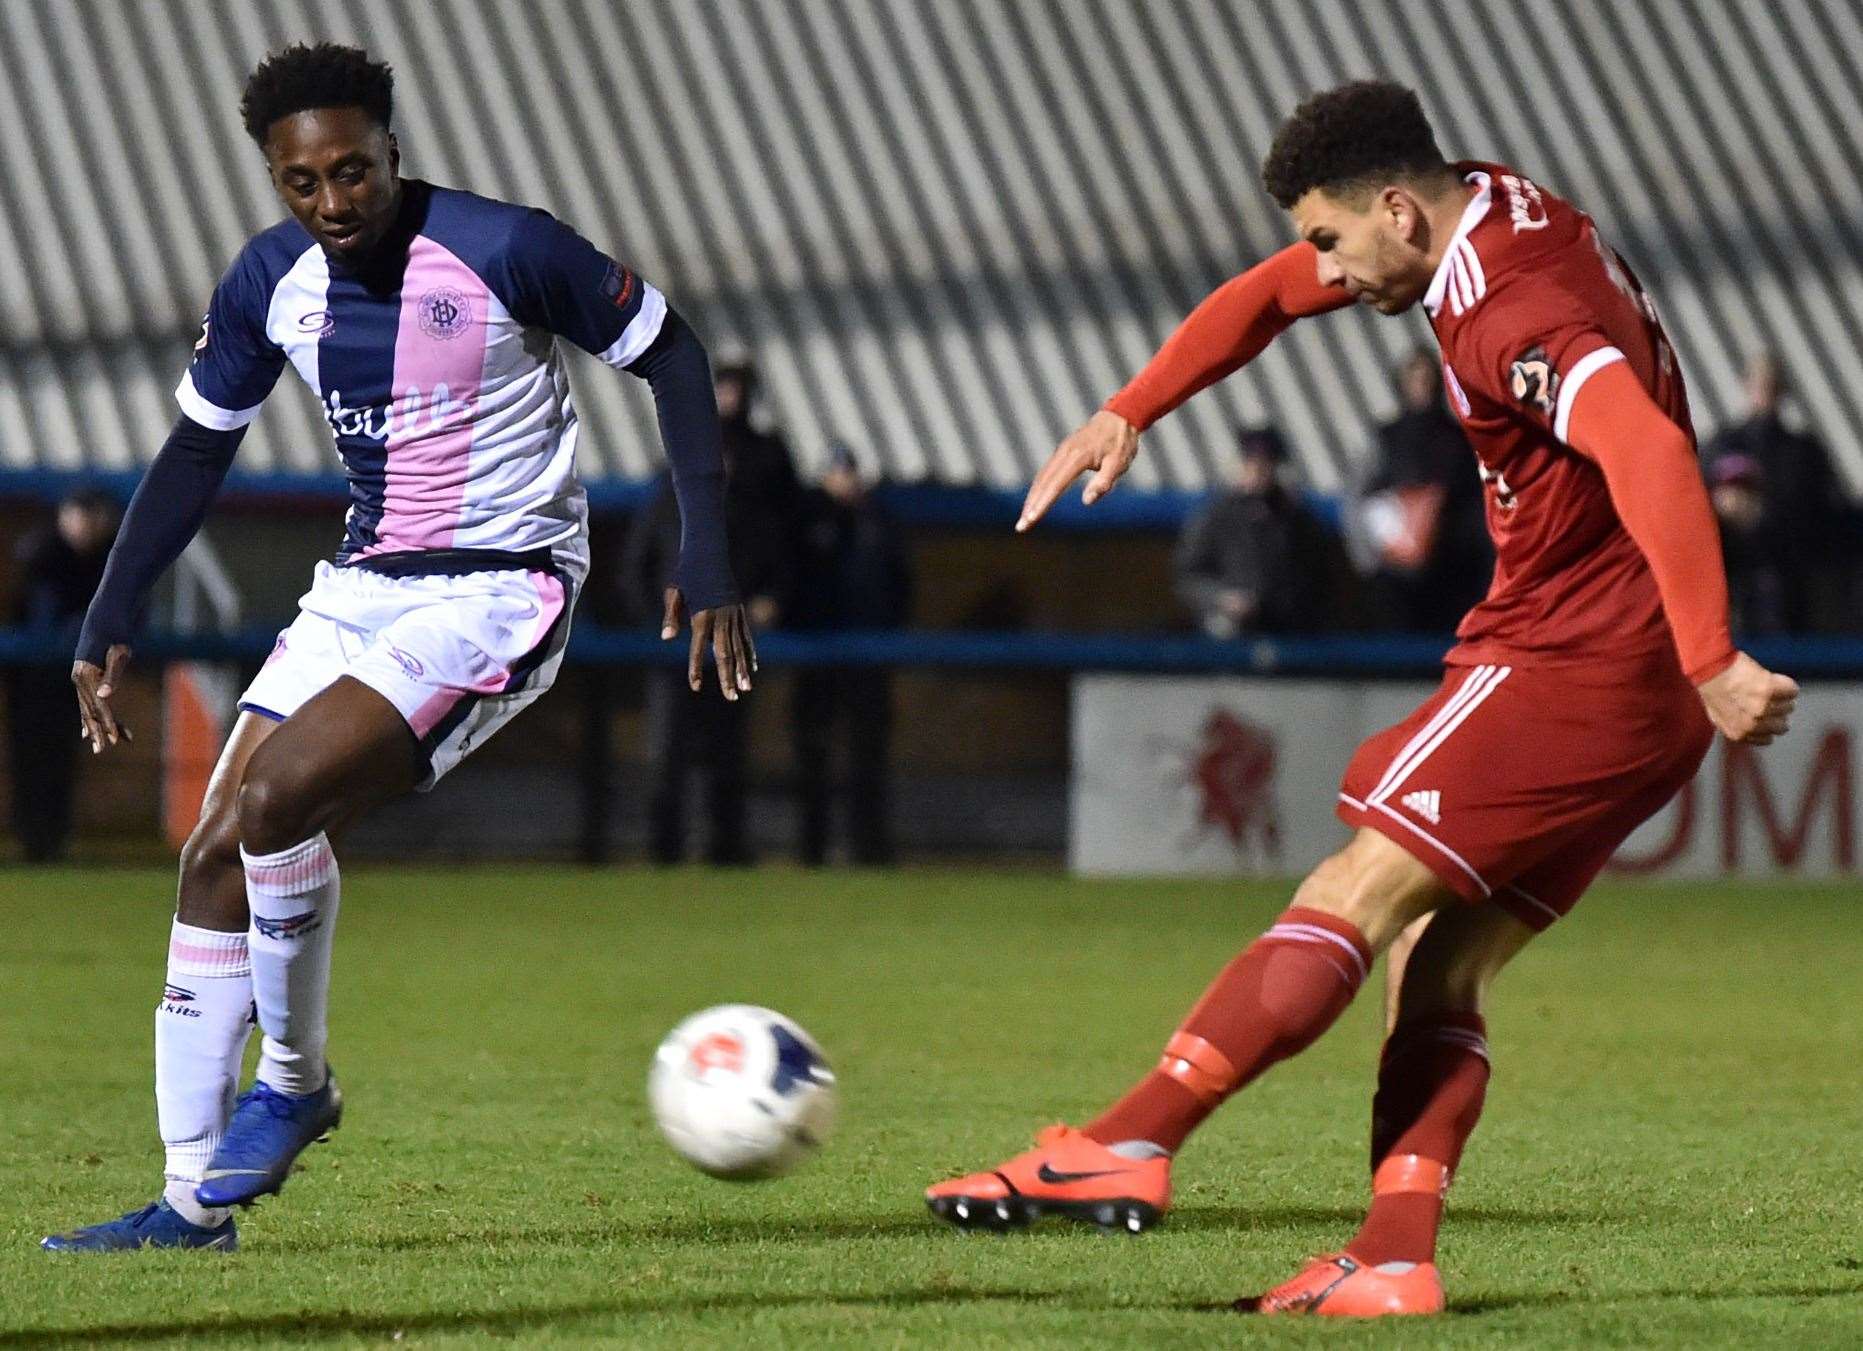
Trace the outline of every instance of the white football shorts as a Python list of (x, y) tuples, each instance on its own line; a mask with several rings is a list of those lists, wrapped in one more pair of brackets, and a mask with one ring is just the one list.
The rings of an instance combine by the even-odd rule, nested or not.
[(428, 767), (417, 788), (423, 792), (551, 686), (563, 661), (576, 587), (554, 571), (496, 570), (453, 575), (393, 576), (320, 562), (296, 620), (280, 634), (268, 661), (238, 701), (241, 708), (281, 722), (342, 675), (351, 676), (387, 698), (403, 716), (419, 742)]

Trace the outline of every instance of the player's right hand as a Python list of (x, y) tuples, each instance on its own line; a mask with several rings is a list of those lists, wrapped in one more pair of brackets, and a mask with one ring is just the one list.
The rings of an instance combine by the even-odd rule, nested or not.
[(100, 753), (106, 743), (113, 746), (121, 740), (134, 740), (129, 728), (117, 719), (109, 703), (117, 691), (130, 656), (130, 647), (116, 643), (108, 649), (104, 668), (82, 660), (74, 662), (71, 674), (81, 716), (80, 735), (90, 741), (94, 754)]
[(1742, 651), (1726, 669), (1698, 686), (1698, 692), (1715, 727), (1732, 742), (1763, 746), (1786, 732), (1799, 690), (1797, 683), (1787, 676), (1770, 672)]
[(1094, 471), (1082, 494), (1083, 504), (1089, 506), (1109, 492), (1136, 457), (1139, 430), (1115, 413), (1102, 409), (1061, 443), (1032, 482), (1015, 529), (1023, 533), (1041, 519), (1065, 489), (1083, 473)]

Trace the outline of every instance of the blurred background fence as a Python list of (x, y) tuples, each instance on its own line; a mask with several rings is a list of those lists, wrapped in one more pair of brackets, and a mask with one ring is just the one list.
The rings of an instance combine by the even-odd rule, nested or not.
[[(393, 63), (405, 173), (548, 207), (661, 285), (719, 355), (756, 363), (752, 421), (784, 440), (805, 483), (848, 448), (910, 563), (911, 600), (890, 634), (779, 612), (746, 735), (751, 846), (767, 855), (794, 847), (801, 670), (894, 668), (891, 823), (902, 852), (1059, 856), (1069, 834), (1070, 692), (1079, 671), (1269, 672), (1414, 679), (1447, 644), (1425, 592), (1480, 590), (1480, 563), (1458, 555), (1445, 583), (1395, 546), (1377, 501), (1394, 487), (1387, 430), (1411, 413), (1396, 372), (1430, 337), (1421, 315), (1391, 323), (1356, 311), (1298, 327), (1258, 362), (1159, 426), (1129, 484), (1093, 514), (1069, 507), (1034, 538), (1009, 536), (1021, 485), (1057, 439), (1130, 375), (1201, 295), (1290, 236), (1256, 174), (1273, 127), (1305, 92), (1374, 73), (1417, 85), (1447, 154), (1505, 160), (1589, 209), (1658, 299), (1689, 378), (1743, 620), (1788, 670), (1836, 681), (1858, 675), (1855, 499), (1863, 486), (1863, 7), (1848, 0), (1462, 0), (1301, 4), (1231, 0), (629, 0), (9, 0), (0, 6), (0, 116), (13, 131), (0, 175), (0, 525), (14, 544), (5, 586), (22, 598), (53, 503), (86, 486), (123, 500), (176, 413), (171, 396), (219, 269), (281, 211), (236, 114), (244, 75), (265, 52), (295, 40), (355, 41)], [(660, 652), (627, 596), (627, 540), (661, 466), (645, 393), (579, 356), (573, 369), (598, 556), (562, 687), (437, 794), (386, 814), (356, 844), (380, 852), (632, 854), (648, 847), (648, 668)], [(256, 423), (207, 536), (158, 607), (129, 705), (150, 732), (112, 770), (86, 773), (78, 806), (80, 849), (146, 849), (159, 841), (164, 791), (184, 805), (209, 728), (340, 532), (342, 478), (314, 399), (286, 380)], [(1272, 588), (1304, 587), (1295, 621), (1222, 624), (1198, 609), (1178, 534), (1234, 482), (1238, 427), (1276, 429), (1273, 477), (1324, 539)], [(0, 654), (13, 673), (69, 656), (69, 624), (20, 600)], [(177, 690), (160, 657), (221, 661)], [(15, 756), (8, 794), (33, 793)], [(1749, 366), (1769, 353), (1771, 387)]]

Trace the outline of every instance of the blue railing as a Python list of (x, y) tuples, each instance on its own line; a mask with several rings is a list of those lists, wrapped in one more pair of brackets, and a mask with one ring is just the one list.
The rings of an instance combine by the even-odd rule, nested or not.
[[(928, 483), (888, 483), (879, 488), (879, 497), (895, 518), (907, 524), (950, 528), (1009, 531), (1018, 517), (1024, 490)], [(1208, 500), (1208, 493), (1177, 490), (1139, 491), (1123, 487), (1090, 509), (1081, 505), (1077, 491), (1066, 493), (1050, 512), (1042, 529), (1066, 531), (1175, 531)], [(229, 505), (319, 502), (337, 510), (347, 501), (345, 480), (339, 475), (234, 472), (228, 476), (219, 500)], [(140, 480), (141, 470), (103, 472), (46, 470), (0, 470), (0, 496), (55, 501), (77, 488), (101, 488), (126, 502)], [(596, 512), (626, 513), (644, 506), (656, 487), (651, 480), (601, 480), (586, 485), (591, 507)], [(1341, 510), (1337, 499), (1310, 492), (1303, 497), (1308, 507), (1329, 526), (1337, 527)]]
[[(1294, 674), (1314, 676), (1413, 676), (1433, 673), (1451, 641), (1440, 635), (1346, 634), (1219, 640), (1176, 634), (1098, 634), (1006, 632), (853, 631), (832, 633), (773, 632), (757, 638), (759, 657), (766, 668), (851, 665), (986, 671), (1087, 671), (1193, 674)], [(1863, 637), (1782, 637), (1753, 639), (1744, 645), (1761, 663), (1799, 678), (1863, 678)], [(270, 652), (277, 631), (255, 627), (222, 634), (146, 633), (135, 646), (138, 661), (209, 660), (257, 664)], [(651, 631), (582, 625), (573, 632), (568, 658), (591, 666), (626, 667), (681, 664), (685, 659), (686, 641), (663, 642)], [(72, 638), (68, 633), (0, 627), (0, 665), (69, 662)]]

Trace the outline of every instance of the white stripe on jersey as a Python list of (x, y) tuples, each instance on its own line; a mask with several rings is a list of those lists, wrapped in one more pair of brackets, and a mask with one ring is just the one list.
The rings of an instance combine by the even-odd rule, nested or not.
[(1625, 360), (1624, 354), (1616, 346), (1608, 346), (1596, 350), (1579, 360), (1561, 382), (1557, 398), (1554, 426), (1554, 434), (1561, 442), (1569, 444), (1568, 427), (1572, 408), (1579, 390), (1597, 371), (1615, 362)]
[(600, 354), (600, 360), (614, 368), (624, 368), (646, 351), (658, 337), (664, 322), (667, 307), (663, 295), (653, 285), (642, 282), (643, 291), (639, 310), (616, 341)]
[(301, 254), (275, 285), (268, 305), (265, 322), (266, 336), (285, 352), (306, 385), (323, 403), (325, 394), (319, 379), (319, 341), (329, 319), (329, 263), (321, 248), (313, 243)]
[(244, 426), (256, 416), (263, 405), (259, 404), (242, 410), (226, 410), (212, 403), (199, 393), (194, 384), (191, 368), (184, 372), (175, 392), (175, 397), (184, 415), (196, 423), (216, 431), (230, 431)]

